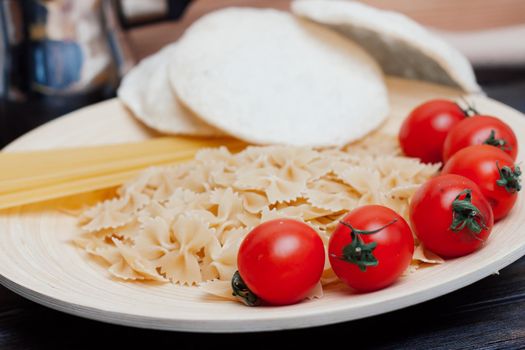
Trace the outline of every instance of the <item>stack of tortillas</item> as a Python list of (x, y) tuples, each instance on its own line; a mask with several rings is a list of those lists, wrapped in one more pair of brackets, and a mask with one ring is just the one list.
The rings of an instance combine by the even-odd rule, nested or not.
[(383, 73), (458, 87), (469, 92), (479, 91), (471, 66), (462, 55), (413, 21), (399, 14), (378, 10), (355, 2), (338, 0), (298, 0), (291, 5), (294, 14), (270, 9), (228, 8), (208, 14), (194, 23), (177, 42), (144, 60), (125, 77), (118, 92), (119, 98), (128, 106), (135, 116), (149, 126), (163, 133), (208, 136), (227, 134), (254, 144), (278, 144), (318, 146), (340, 146), (361, 138), (376, 128), (385, 120), (389, 111), (388, 99)]

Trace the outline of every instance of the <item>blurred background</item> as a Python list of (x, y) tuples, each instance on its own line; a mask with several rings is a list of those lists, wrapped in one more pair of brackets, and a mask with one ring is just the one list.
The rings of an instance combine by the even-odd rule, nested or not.
[[(0, 147), (36, 126), (76, 109), (114, 96), (121, 77), (138, 61), (178, 38), (187, 26), (200, 16), (217, 8), (232, 5), (267, 7), (288, 9), (289, 0), (0, 0)], [(426, 26), (464, 53), (474, 65), (478, 81), (489, 96), (525, 112), (525, 0), (429, 0), (423, 1), (401, 0), (363, 0), (366, 4), (401, 12)]]

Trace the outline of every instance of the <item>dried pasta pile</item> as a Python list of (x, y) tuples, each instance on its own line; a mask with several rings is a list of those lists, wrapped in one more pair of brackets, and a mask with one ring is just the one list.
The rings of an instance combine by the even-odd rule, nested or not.
[[(438, 171), (438, 165), (425, 165), (414, 159), (399, 156), (396, 140), (389, 136), (377, 134), (342, 150), (317, 150), (284, 146), (250, 147), (238, 154), (230, 154), (226, 148), (206, 149), (199, 152), (193, 161), (178, 166), (148, 169), (134, 180), (121, 187), (116, 198), (102, 202), (83, 213), (80, 222), (83, 232), (74, 242), (90, 254), (101, 258), (112, 276), (126, 280), (152, 280), (189, 285), (211, 280), (229, 281), (235, 271), (238, 247), (250, 229), (262, 222), (276, 218), (286, 217), (306, 222), (319, 233), (326, 245), (331, 233), (342, 216), (349, 210), (361, 205), (373, 203), (382, 204), (395, 210), (406, 218), (409, 199), (418, 186)], [(321, 283), (325, 284), (333, 281), (334, 277), (327, 258)]]

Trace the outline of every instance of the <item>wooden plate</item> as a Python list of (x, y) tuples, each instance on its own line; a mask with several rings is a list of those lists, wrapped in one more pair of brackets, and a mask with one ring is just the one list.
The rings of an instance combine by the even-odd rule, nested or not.
[[(323, 298), (285, 307), (267, 307), (249, 308), (237, 303), (218, 300), (203, 294), (196, 288), (165, 284), (121, 282), (110, 278), (103, 268), (70, 243), (71, 238), (78, 234), (75, 218), (58, 211), (60, 201), (50, 202), (16, 208), (0, 213), (0, 282), (12, 290), (36, 302), (71, 314), (112, 323), (148, 328), (203, 332), (240, 332), (298, 328), (329, 324), (383, 313), (425, 301), (463, 287), (497, 271), (525, 254), (525, 236), (521, 231), (525, 224), (525, 209), (522, 193), (516, 207), (510, 216), (496, 225), (487, 245), (475, 254), (449, 261), (442, 265), (421, 269), (388, 288), (377, 292), (357, 295), (340, 285), (328, 287)], [(121, 142), (145, 139), (155, 135), (133, 120), (117, 100), (111, 100), (78, 111), (41, 127), (22, 137), (6, 148), (10, 151)], [(392, 104), (392, 116), (385, 128), (395, 133), (401, 120), (412, 107), (426, 99), (439, 97), (455, 98), (459, 95), (457, 91), (433, 85), (389, 78)], [(525, 149), (525, 117), (517, 111), (484, 97), (472, 95), (471, 99), (481, 111), (501, 117), (513, 127), (519, 137), (521, 150)], [(518, 160), (523, 162), (523, 151)]]

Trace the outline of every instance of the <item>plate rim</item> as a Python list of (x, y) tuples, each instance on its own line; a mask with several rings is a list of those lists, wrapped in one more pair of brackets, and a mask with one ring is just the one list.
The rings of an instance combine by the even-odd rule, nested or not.
[[(196, 319), (192, 320), (161, 317), (154, 317), (107, 310), (96, 307), (65, 301), (29, 288), (18, 283), (0, 273), (0, 284), (12, 291), (36, 303), (64, 313), (110, 324), (129, 326), (138, 328), (199, 333), (232, 333), (265, 332), (279, 330), (301, 329), (335, 324), (379, 315), (413, 306), (442, 296), (465, 287), (493, 274), (497, 274), (499, 270), (513, 263), (525, 255), (525, 245), (522, 245), (493, 263), (466, 274), (455, 277), (452, 281), (460, 283), (455, 284), (449, 283), (427, 288), (386, 301), (388, 306), (380, 312), (361, 312), (361, 308), (367, 310), (367, 305), (361, 306), (358, 313), (350, 317), (344, 313), (349, 311), (344, 309), (334, 311), (315, 312), (316, 318), (313, 323), (309, 315), (280, 318), (291, 322), (284, 325), (280, 323), (275, 323), (270, 319), (250, 319), (251, 325), (242, 327), (245, 320), (228, 320), (228, 325), (220, 326), (225, 320), (202, 320)], [(140, 320), (146, 320), (156, 321), (143, 324)], [(292, 323), (303, 319), (309, 322)], [(257, 323), (257, 330), (253, 329), (253, 323)], [(324, 317), (331, 316), (329, 320)], [(441, 286), (447, 287), (440, 290)], [(198, 328), (204, 324), (207, 326)]]

